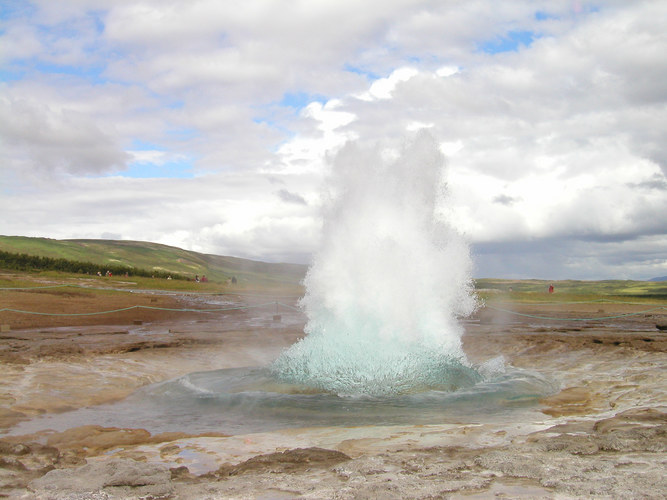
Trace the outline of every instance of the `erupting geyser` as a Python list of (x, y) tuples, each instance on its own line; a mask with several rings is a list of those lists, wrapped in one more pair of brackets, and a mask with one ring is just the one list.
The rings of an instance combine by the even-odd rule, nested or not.
[(192, 373), (142, 388), (122, 402), (44, 417), (13, 427), (15, 433), (26, 434), (45, 428), (66, 429), (73, 425), (100, 424), (111, 427), (144, 428), (153, 433), (176, 431), (242, 433), (318, 425), (340, 426), (422, 424), (457, 422), (474, 414), (476, 419), (505, 419), (505, 412), (531, 405), (559, 386), (538, 373), (506, 367), (501, 357), (488, 360), (477, 370), (469, 364), (460, 344), (463, 331), (458, 319), (471, 313), (477, 308), (471, 280), (471, 261), (467, 245), (441, 214), (447, 197), (442, 177), (444, 160), (432, 136), (420, 134), (398, 154), (360, 148), (352, 144), (344, 148), (334, 163), (321, 246), (305, 278), (306, 292), (301, 304), (307, 316), (306, 336), (283, 352), (269, 367), (242, 367)]
[(124, 428), (143, 428), (155, 433), (176, 431), (242, 433), (318, 425), (338, 426), (422, 424), (457, 422), (474, 414), (476, 419), (505, 419), (505, 412), (529, 406), (559, 387), (539, 373), (507, 367), (501, 356), (487, 361), (477, 369), (469, 365), (461, 345), (462, 327), (458, 320), (477, 308), (471, 278), (471, 262), (468, 247), (442, 214), (447, 195), (442, 177), (444, 160), (432, 136), (421, 133), (398, 154), (360, 148), (352, 143), (343, 149), (334, 163), (330, 197), (326, 206), (322, 242), (305, 279), (306, 293), (300, 303), (307, 316), (304, 338), (284, 351), (269, 367), (243, 367), (197, 372), (141, 388), (123, 401), (35, 419), (14, 427), (13, 433), (28, 434), (45, 428), (64, 430), (76, 425), (93, 424)]
[(325, 211), (322, 243), (305, 278), (306, 292), (301, 304), (307, 316), (306, 337), (281, 354), (272, 367), (274, 376), (284, 381), (342, 395), (376, 396), (415, 392), (429, 389), (450, 390), (472, 385), (482, 378), (469, 366), (461, 346), (462, 329), (457, 319), (472, 313), (476, 307), (471, 278), (471, 261), (467, 245), (441, 214), (446, 191), (442, 177), (444, 160), (434, 139), (426, 133), (421, 133), (398, 154), (363, 149), (351, 143), (338, 154), (333, 167), (330, 198)]

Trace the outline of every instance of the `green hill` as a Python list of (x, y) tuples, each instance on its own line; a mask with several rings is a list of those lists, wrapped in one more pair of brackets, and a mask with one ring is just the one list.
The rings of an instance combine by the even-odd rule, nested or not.
[[(0, 251), (99, 264), (103, 273), (105, 266), (123, 266), (129, 269), (138, 269), (171, 274), (192, 278), (205, 275), (211, 282), (223, 284), (235, 276), (240, 286), (275, 288), (280, 287), (299, 287), (307, 269), (304, 265), (262, 262), (233, 257), (199, 253), (161, 244), (137, 241), (81, 239), (73, 240), (59, 240), (44, 238), (9, 236), (0, 236)], [(667, 301), (667, 287), (664, 281), (624, 281), (620, 280), (590, 281), (563, 280), (555, 281), (556, 293), (548, 298), (555, 300), (574, 300), (584, 296), (649, 298)], [(474, 284), (481, 296), (488, 298), (509, 292), (515, 300), (544, 300), (550, 281), (540, 280), (477, 279)]]
[(186, 277), (205, 276), (212, 282), (223, 283), (234, 277), (241, 283), (257, 285), (298, 285), (304, 277), (307, 267), (303, 265), (278, 263), (268, 263), (239, 258), (204, 254), (161, 244), (137, 241), (113, 240), (58, 240), (46, 238), (11, 236), (0, 236), (0, 251), (25, 254), (99, 264), (101, 268), (112, 265), (178, 274)]

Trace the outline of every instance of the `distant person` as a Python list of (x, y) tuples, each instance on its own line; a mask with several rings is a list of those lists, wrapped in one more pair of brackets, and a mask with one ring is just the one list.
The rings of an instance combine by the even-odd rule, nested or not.
[(235, 276), (233, 276), (231, 282), (232, 284), (236, 284), (237, 282), (237, 280)]
[(554, 293), (554, 288), (553, 284), (551, 284), (548, 289), (549, 294)]
[(200, 281), (199, 277), (197, 274), (195, 277), (195, 281), (198, 282)]

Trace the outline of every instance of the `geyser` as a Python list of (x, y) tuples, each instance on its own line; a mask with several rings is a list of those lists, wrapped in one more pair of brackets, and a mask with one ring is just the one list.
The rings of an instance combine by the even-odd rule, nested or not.
[(443, 178), (444, 160), (435, 140), (423, 131), (397, 153), (363, 148), (350, 143), (336, 156), (327, 195), (322, 241), (305, 279), (306, 293), (300, 303), (307, 316), (306, 336), (283, 353), (272, 366), (273, 375), (283, 381), (341, 395), (383, 396), (429, 390), (453, 390), (474, 384), (482, 378), (469, 365), (461, 346), (462, 329), (457, 318), (471, 314), (476, 307), (471, 278), (471, 261), (468, 246), (442, 215), (447, 195)]
[[(460, 317), (471, 313), (477, 307), (470, 278), (471, 264), (468, 247), (440, 214), (447, 200), (442, 177), (443, 159), (432, 137), (422, 134), (394, 156), (350, 145), (335, 160), (322, 244), (307, 275), (302, 307), (307, 315), (306, 337), (283, 352), (269, 367), (244, 367), (192, 373), (142, 388), (121, 402), (39, 417), (13, 427), (13, 434), (26, 434), (49, 428), (62, 431), (77, 425), (97, 424), (109, 427), (144, 428), (154, 433), (175, 431), (241, 433), (320, 425), (335, 426), (426, 424), (467, 421), (493, 421), (515, 418), (515, 411), (533, 407), (538, 400), (559, 387), (539, 373), (507, 367), (501, 357), (490, 359), (476, 369), (470, 366), (462, 350)], [(255, 342), (247, 340), (254, 351)]]

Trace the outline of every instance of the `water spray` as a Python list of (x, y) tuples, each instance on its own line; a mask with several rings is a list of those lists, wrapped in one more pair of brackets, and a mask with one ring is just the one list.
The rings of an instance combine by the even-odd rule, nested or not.
[(432, 136), (422, 131), (395, 155), (349, 143), (337, 156), (329, 184), (328, 203), (325, 208), (322, 241), (305, 278), (306, 293), (300, 303), (307, 316), (304, 338), (283, 353), (272, 367), (275, 376), (281, 380), (343, 395), (364, 395), (373, 396), (411, 392), (428, 388), (452, 390), (475, 383), (481, 378), (469, 365), (461, 346), (462, 328), (457, 319), (470, 314), (477, 308), (471, 277), (472, 264), (467, 243), (438, 212), (447, 195), (443, 178), (444, 158)]

